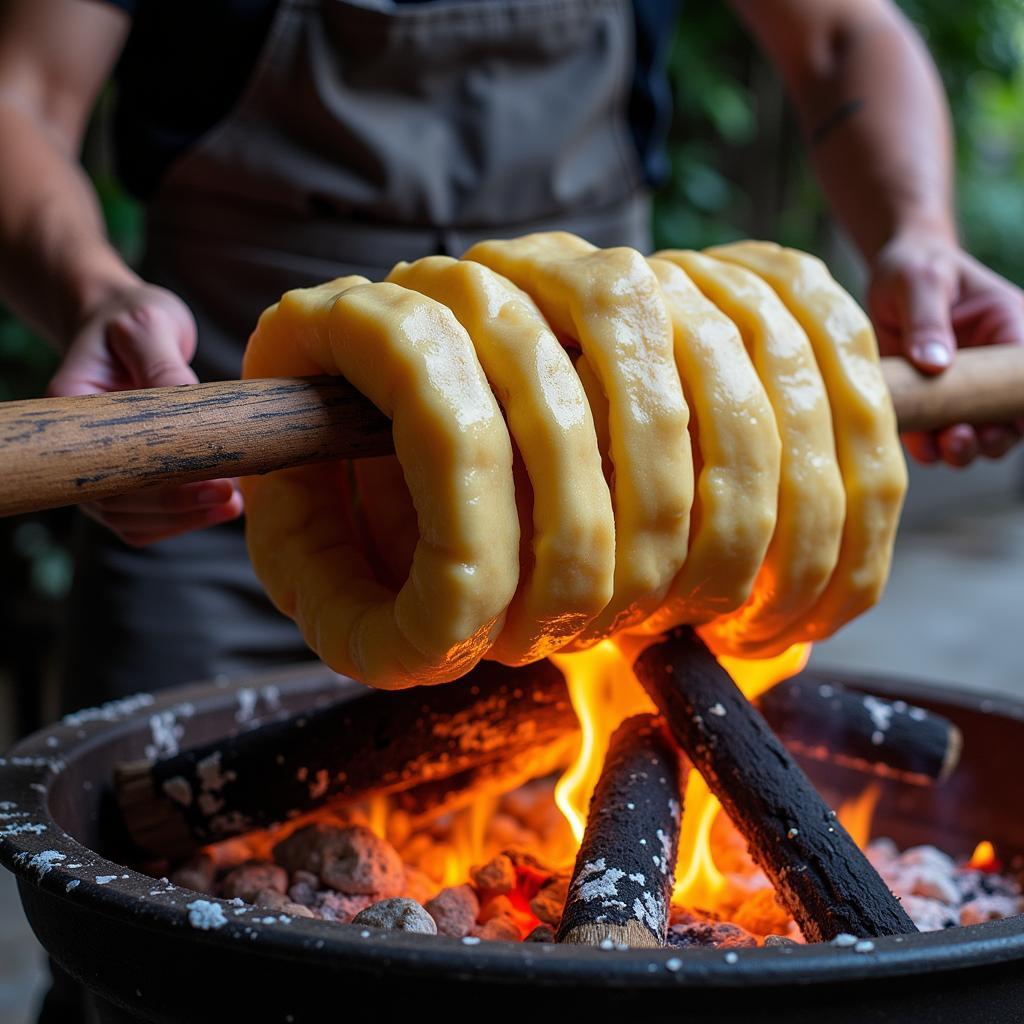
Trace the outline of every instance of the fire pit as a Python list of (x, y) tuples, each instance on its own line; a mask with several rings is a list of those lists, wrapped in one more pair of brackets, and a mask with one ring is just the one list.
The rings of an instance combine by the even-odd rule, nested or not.
[[(290, 715), (358, 697), (364, 689), (315, 666), (254, 678), (216, 681), (79, 713), (19, 744), (0, 764), (0, 860), (17, 874), (25, 910), (36, 933), (52, 956), (96, 993), (107, 1021), (215, 1021), (244, 1017), (262, 1021), (317, 1021), (351, 999), (387, 1018), (431, 1011), (452, 1019), (530, 1015), (539, 1019), (562, 1019), (569, 1013), (657, 1020), (702, 1013), (722, 1021), (858, 1021), (1016, 1021), (1024, 998), (1024, 918), (1015, 918), (937, 932), (877, 938), (862, 948), (827, 943), (734, 950), (608, 949), (549, 944), (462, 941), (392, 932), (246, 911), (210, 900), (197, 914), (195, 894), (121, 865), (134, 857), (110, 788), (115, 765), (214, 741)], [(841, 682), (928, 708), (953, 720), (963, 733), (963, 758), (952, 778), (930, 789), (896, 778), (884, 779), (875, 830), (903, 847), (932, 842), (953, 855), (968, 855), (980, 837), (992, 841), (1005, 858), (1024, 849), (1024, 823), (1018, 813), (1018, 753), (1024, 743), (1024, 704), (926, 686), (874, 678)], [(809, 758), (801, 762), (814, 782), (835, 803), (863, 791), (864, 773)]]

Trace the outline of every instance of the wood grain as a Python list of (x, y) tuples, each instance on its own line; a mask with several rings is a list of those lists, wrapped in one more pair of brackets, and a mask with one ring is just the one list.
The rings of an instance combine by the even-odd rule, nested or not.
[(0, 516), (101, 499), (151, 485), (257, 474), (304, 463), (382, 455), (393, 450), (390, 421), (342, 378), (285, 378), (266, 380), (233, 381), (89, 396), (21, 401), (0, 405)]
[[(382, 455), (393, 450), (389, 420), (340, 378), (281, 379), (234, 381), (71, 398), (41, 399), (0, 404), (0, 516), (90, 501), (157, 484), (257, 474), (304, 463)], [(951, 369), (939, 377), (925, 378), (900, 359), (883, 359), (883, 374), (892, 394), (901, 430), (933, 429), (959, 422), (997, 422), (1024, 418), (1024, 348), (1006, 346), (963, 351)]]

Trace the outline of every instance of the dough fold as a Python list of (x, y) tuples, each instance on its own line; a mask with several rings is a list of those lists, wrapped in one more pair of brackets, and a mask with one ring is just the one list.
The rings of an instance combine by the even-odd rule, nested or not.
[(710, 256), (751, 269), (771, 286), (807, 334), (828, 392), (838, 457), (846, 496), (846, 511), (838, 562), (827, 585), (798, 626), (781, 631), (761, 652), (763, 657), (779, 652), (801, 639), (820, 640), (878, 602), (888, 576), (894, 541), (907, 484), (907, 472), (898, 437), (894, 410), (881, 372), (875, 336), (869, 320), (851, 296), (836, 283), (821, 260), (810, 255), (766, 242), (745, 241), (707, 250)]
[(614, 593), (603, 610), (578, 637), (573, 646), (585, 647), (649, 617), (659, 606), (686, 556), (694, 480), (687, 428), (689, 415), (673, 357), (672, 327), (656, 276), (639, 253), (626, 247), (601, 250), (569, 233), (553, 232), (475, 244), (462, 257), (489, 266), (527, 292), (564, 343), (582, 350), (608, 402), (609, 457), (613, 468), (612, 494), (616, 525)]
[(488, 651), (502, 627), (519, 578), (519, 536), (508, 431), (467, 334), (450, 310), (436, 301), (392, 283), (372, 283), (350, 276), (315, 288), (291, 291), (263, 314), (246, 350), (243, 371), (246, 377), (341, 374), (392, 419), (395, 448), (418, 518), (418, 537), (409, 574), (397, 592), (379, 582), (349, 508), (351, 495), (343, 463), (302, 467), (244, 480), (248, 544), (254, 567), (278, 609), (296, 620), (306, 641), (329, 667), (383, 689), (452, 680), (466, 673)]

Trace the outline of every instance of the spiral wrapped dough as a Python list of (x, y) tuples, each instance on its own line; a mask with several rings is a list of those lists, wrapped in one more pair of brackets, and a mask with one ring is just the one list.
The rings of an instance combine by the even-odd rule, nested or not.
[(395, 457), (291, 469), (244, 481), (253, 565), (277, 606), (298, 623), (308, 643), (330, 667), (383, 689), (441, 682), (463, 675), (483, 656), (518, 666), (559, 651), (581, 649), (623, 630), (657, 632), (682, 623), (696, 624), (717, 652), (746, 657), (771, 656), (797, 641), (825, 637), (876, 600), (886, 576), (906, 475), (869, 323), (816, 259), (763, 243), (739, 243), (704, 252), (666, 251), (648, 260), (631, 249), (599, 250), (573, 235), (557, 232), (477, 244), (460, 260), (435, 256), (395, 267), (383, 283), (350, 277), (289, 293), (263, 314), (246, 350), (245, 376), (342, 374), (393, 420)]

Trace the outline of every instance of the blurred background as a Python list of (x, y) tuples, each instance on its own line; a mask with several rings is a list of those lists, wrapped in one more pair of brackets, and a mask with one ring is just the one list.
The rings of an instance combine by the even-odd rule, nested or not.
[[(1024, 615), (1024, 452), (995, 463), (981, 462), (967, 471), (914, 467), (891, 582), (881, 605), (814, 651), (818, 664), (905, 674), (1004, 692), (1024, 690), (1016, 643)], [(856, 295), (862, 290), (858, 265), (830, 222), (801, 149), (799, 136), (778, 79), (753, 49), (723, 4), (690, 4), (673, 44), (671, 66), (676, 112), (670, 147), (672, 178), (656, 200), (656, 245), (696, 248), (741, 237), (765, 237), (819, 254)], [(923, 33), (944, 77), (956, 124), (960, 221), (966, 245), (978, 258), (1019, 285), (1024, 285), (1024, 257), (1019, 228), (1024, 218), (1024, 0), (901, 0), (901, 5)], [(0, 749), (55, 716), (54, 673), (63, 603), (74, 570), (69, 540), (75, 512), (59, 510), (41, 515), (0, 520)], [(20, 914), (11, 876), (0, 871), (0, 1024), (27, 1022), (43, 979), (41, 957)], [(111, 96), (100, 104), (86, 143), (85, 162), (100, 194), (112, 238), (131, 259), (142, 249), (140, 212), (117, 186), (108, 144)], [(57, 360), (53, 352), (0, 308), (0, 401), (40, 396)]]

